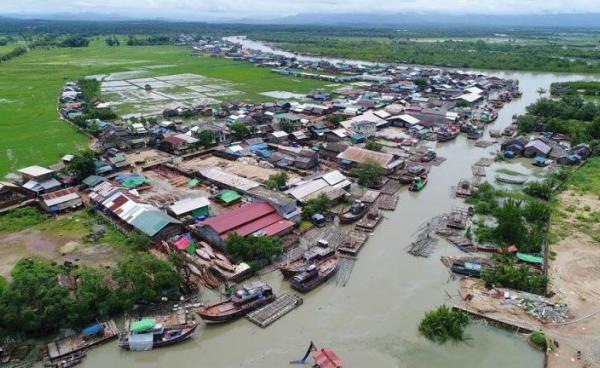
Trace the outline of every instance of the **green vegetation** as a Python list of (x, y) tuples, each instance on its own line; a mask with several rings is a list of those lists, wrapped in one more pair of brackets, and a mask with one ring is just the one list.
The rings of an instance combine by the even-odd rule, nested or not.
[[(142, 254), (122, 260), (112, 275), (87, 267), (76, 269), (56, 265), (48, 261), (37, 259), (23, 259), (16, 264), (11, 273), (12, 281), (5, 287), (0, 296), (0, 327), (10, 334), (25, 336), (41, 336), (55, 331), (61, 327), (80, 327), (97, 319), (102, 315), (109, 315), (130, 309), (137, 302), (158, 302), (162, 296), (168, 295), (168, 291), (177, 291), (181, 280), (170, 264), (159, 260), (148, 254)], [(74, 291), (58, 283), (58, 276), (69, 274), (77, 278), (79, 287)], [(117, 283), (116, 289), (111, 288), (107, 280), (112, 279)]]
[(515, 289), (537, 294), (545, 294), (548, 279), (542, 274), (532, 270), (526, 265), (516, 265), (514, 257), (510, 254), (504, 255), (494, 255), (493, 267), (482, 270), (481, 277), (486, 283), (492, 284), (498, 286)]
[(265, 183), (265, 186), (270, 189), (274, 191), (282, 191), (286, 189), (287, 185), (288, 175), (284, 172), (280, 172), (282, 173), (278, 173), (270, 175), (268, 179)]
[(8, 233), (21, 231), (39, 224), (46, 220), (46, 216), (42, 215), (39, 211), (32, 207), (24, 207), (12, 210), (0, 217), (0, 233)]
[(258, 68), (249, 63), (216, 58), (191, 56), (188, 49), (172, 46), (127, 46), (107, 47), (104, 38), (90, 38), (90, 47), (78, 48), (45, 48), (37, 47), (25, 54), (0, 65), (0, 122), (0, 151), (4, 153), (0, 158), (0, 176), (25, 166), (34, 164), (45, 165), (55, 163), (62, 155), (82, 149), (87, 145), (87, 138), (60, 120), (56, 111), (56, 102), (61, 86), (68, 80), (78, 80), (90, 75), (140, 70), (145, 77), (187, 73), (193, 73), (234, 83), (241, 94), (231, 97), (240, 101), (263, 101), (267, 99), (259, 93), (270, 91), (287, 91), (297, 93), (307, 93), (315, 89), (324, 88), (325, 82), (306, 79), (295, 79), (273, 73), (266, 68)]
[(572, 189), (580, 193), (590, 192), (596, 195), (600, 198), (600, 158), (596, 157), (589, 159), (585, 165), (571, 174), (566, 183), (568, 188)]
[(557, 95), (557, 99), (542, 98), (527, 107), (527, 114), (518, 117), (517, 122), (519, 133), (529, 133), (535, 131), (544, 131), (564, 134), (570, 139), (572, 144), (587, 143), (592, 143), (592, 145), (597, 145), (600, 138), (600, 110), (596, 104), (592, 102), (587, 102), (577, 93), (572, 91), (568, 93), (564, 91)]
[(149, 46), (164, 45), (168, 45), (172, 43), (171, 37), (162, 35), (154, 35), (143, 38), (138, 38), (133, 36), (129, 36), (127, 43), (128, 46)]
[(361, 163), (353, 170), (353, 174), (358, 178), (358, 183), (359, 185), (368, 187), (373, 185), (378, 184), (384, 174), (384, 170), (382, 166), (378, 163), (374, 161), (366, 161)]
[(552, 186), (552, 182), (548, 180), (541, 182), (532, 182), (528, 184), (523, 188), (523, 192), (531, 196), (547, 201), (551, 199), (553, 190)]
[[(306, 29), (301, 32), (272, 31), (268, 32), (256, 32), (255, 38), (279, 44), (283, 49), (305, 53), (382, 62), (394, 62), (414, 64), (428, 64), (466, 68), (474, 68), (512, 70), (538, 70), (568, 72), (600, 73), (600, 66), (595, 46), (592, 42), (582, 45), (567, 41), (558, 42), (554, 39), (538, 42), (533, 37), (522, 42), (489, 42), (468, 36), (461, 39), (435, 39), (431, 42), (423, 42), (419, 39), (408, 39), (409, 35), (392, 34), (387, 30), (362, 30), (362, 34), (353, 36), (351, 31), (346, 34), (332, 30), (327, 31)], [(415, 37), (424, 37), (421, 33)]]
[(208, 147), (214, 143), (216, 138), (215, 135), (214, 131), (210, 130), (201, 130), (203, 131), (199, 131), (196, 135), (200, 142), (204, 147)]
[(249, 128), (244, 124), (242, 123), (234, 123), (229, 126), (229, 128), (233, 135), (236, 140), (241, 140), (249, 136), (250, 132)]
[(463, 339), (464, 328), (468, 325), (469, 321), (468, 315), (461, 311), (452, 310), (444, 304), (435, 309), (425, 313), (425, 316), (420, 323), (419, 328), (420, 333), (430, 340), (440, 343), (445, 343), (448, 339), (459, 341)]
[(314, 214), (322, 214), (326, 213), (330, 209), (332, 205), (330, 199), (326, 195), (322, 193), (316, 198), (310, 199), (305, 202), (303, 208), (303, 215), (305, 219), (310, 220)]
[(78, 36), (69, 36), (60, 43), (58, 45), (62, 47), (68, 47), (72, 48), (87, 47), (89, 46), (90, 41), (84, 37)]
[(7, 62), (12, 59), (25, 54), (26, 52), (27, 54), (27, 49), (23, 47), (16, 47), (11, 51), (7, 53), (0, 55), (0, 64)]
[(75, 154), (73, 160), (65, 167), (66, 171), (76, 176), (80, 180), (84, 179), (87, 177), (96, 173), (96, 163), (97, 156), (96, 152), (90, 150), (86, 150)]
[(540, 350), (545, 351), (547, 348), (547, 339), (543, 332), (532, 332), (529, 336), (529, 341), (531, 345)]
[(230, 233), (226, 242), (225, 248), (230, 256), (237, 262), (246, 262), (255, 270), (268, 263), (276, 256), (280, 255), (283, 250), (283, 244), (281, 239), (274, 237), (262, 236), (264, 235), (242, 237), (235, 233)]
[(365, 148), (372, 151), (376, 151), (378, 152), (382, 150), (383, 146), (383, 145), (375, 141), (368, 141), (365, 146)]

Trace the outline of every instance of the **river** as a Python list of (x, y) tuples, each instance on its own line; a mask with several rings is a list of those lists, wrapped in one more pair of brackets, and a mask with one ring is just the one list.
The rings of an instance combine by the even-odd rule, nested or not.
[[(416, 229), (427, 220), (463, 203), (452, 197), (451, 188), (462, 178), (471, 178), (471, 165), (481, 157), (486, 156), (498, 147), (483, 149), (475, 146), (461, 134), (457, 140), (436, 145), (437, 154), (449, 159), (440, 166), (432, 168), (429, 184), (423, 192), (413, 193), (402, 188), (397, 211), (386, 213), (386, 217), (361, 251), (346, 287), (338, 287), (333, 280), (305, 296), (304, 304), (266, 329), (262, 329), (243, 319), (225, 325), (205, 326), (189, 341), (173, 347), (142, 353), (122, 352), (114, 342), (91, 350), (83, 363), (84, 367), (95, 368), (142, 367), (203, 367), (218, 368), (241, 367), (256, 368), (287, 367), (290, 360), (301, 358), (311, 339), (319, 346), (333, 348), (348, 367), (406, 368), (413, 367), (438, 367), (457, 368), (480, 367), (542, 367), (543, 355), (529, 347), (522, 338), (512, 333), (475, 322), (466, 329), (467, 342), (441, 345), (430, 342), (418, 334), (418, 324), (425, 311), (443, 303), (452, 304), (445, 292), (456, 297), (456, 281), (449, 281), (449, 273), (440, 261), (440, 256), (461, 254), (458, 250), (444, 241), (439, 242), (435, 252), (430, 258), (415, 258), (407, 253), (405, 247), (410, 243)], [(585, 75), (495, 71), (490, 73), (504, 78), (519, 79), (523, 97), (510, 103), (500, 111), (498, 120), (491, 126), (501, 129), (510, 124), (512, 115), (523, 113), (526, 106), (538, 99), (537, 88), (548, 89), (551, 82), (593, 78)], [(276, 292), (288, 292), (289, 288), (277, 271), (262, 277), (272, 284)], [(525, 164), (519, 163), (524, 171), (532, 170)], [(489, 178), (497, 165), (487, 169)], [(253, 45), (267, 46), (246, 39)]]

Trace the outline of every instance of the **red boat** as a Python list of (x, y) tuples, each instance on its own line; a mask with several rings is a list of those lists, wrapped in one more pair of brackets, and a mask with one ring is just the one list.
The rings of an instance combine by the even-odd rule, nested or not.
[(335, 255), (316, 264), (311, 265), (303, 272), (296, 275), (290, 280), (291, 286), (294, 289), (304, 293), (310, 291), (326, 281), (337, 271), (337, 266), (339, 262), (339, 257)]
[(305, 365), (306, 361), (312, 352), (314, 362), (313, 367), (320, 368), (345, 368), (341, 360), (332, 349), (324, 348), (318, 349), (313, 342), (311, 342), (307, 351), (302, 359), (300, 360), (290, 362), (290, 364), (298, 364)]
[(256, 309), (272, 302), (276, 298), (270, 285), (260, 281), (254, 283), (246, 285), (236, 291), (231, 298), (225, 301), (208, 306), (200, 310), (198, 313), (203, 320), (210, 323), (218, 323), (230, 321), (239, 318)]

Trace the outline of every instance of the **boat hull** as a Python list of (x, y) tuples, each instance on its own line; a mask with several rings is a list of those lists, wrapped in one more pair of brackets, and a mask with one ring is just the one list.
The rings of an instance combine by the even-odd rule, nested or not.
[[(199, 324), (196, 324), (190, 327), (185, 328), (183, 333), (172, 339), (167, 340), (163, 341), (155, 341), (152, 346), (152, 349), (158, 348), (165, 347), (179, 343), (188, 339), (192, 337)], [(126, 350), (130, 350), (128, 341), (120, 341), (119, 344), (120, 347)]]
[[(244, 316), (250, 312), (271, 302), (275, 299), (275, 295), (271, 294), (272, 295), (267, 296), (262, 299), (259, 299), (240, 307), (234, 307), (230, 310), (226, 312), (219, 314), (210, 314), (206, 313), (202, 310), (197, 312), (200, 317), (207, 323), (223, 323), (231, 321), (239, 318)], [(233, 304), (230, 300), (207, 307), (206, 309), (213, 308), (226, 305), (229, 303)]]

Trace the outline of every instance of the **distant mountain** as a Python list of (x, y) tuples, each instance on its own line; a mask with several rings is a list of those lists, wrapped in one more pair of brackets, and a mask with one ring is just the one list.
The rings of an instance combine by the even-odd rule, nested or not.
[(54, 13), (32, 14), (6, 14), (2, 17), (7, 18), (26, 20), (37, 19), (41, 20), (62, 21), (125, 21), (139, 19), (135, 17), (129, 17), (117, 14), (105, 14), (89, 12), (65, 12), (63, 13)]
[[(435, 13), (410, 13), (388, 14), (312, 14), (308, 13), (274, 19), (254, 21), (258, 23), (269, 24), (304, 25), (352, 25), (357, 26), (361, 25), (382, 26), (421, 25), (453, 25), (476, 26), (504, 26), (517, 27), (521, 26), (536, 27), (600, 28), (600, 13), (574, 14), (513, 15), (457, 14)], [(240, 22), (251, 22), (247, 19)]]

